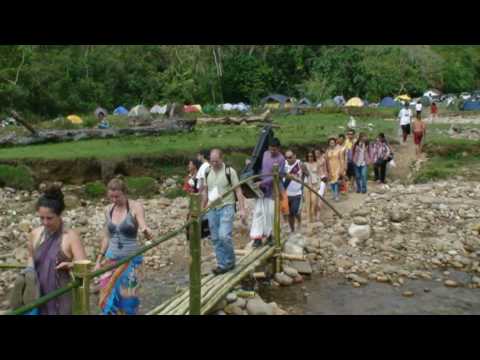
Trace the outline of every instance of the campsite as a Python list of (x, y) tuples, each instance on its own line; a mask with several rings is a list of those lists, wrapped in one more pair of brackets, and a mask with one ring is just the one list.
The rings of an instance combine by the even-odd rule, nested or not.
[[(415, 54), (426, 49), (402, 48), (291, 47), (303, 61), (309, 56), (315, 59), (310, 78), (283, 67), (274, 59), (287, 50), (280, 46), (245, 48), (225, 44), (222, 70), (212, 63), (213, 75), (223, 71), (223, 79), (203, 79), (211, 73), (201, 70), (204, 59), (198, 57), (194, 84), (182, 78), (168, 78), (177, 72), (160, 71), (147, 55), (136, 62), (149, 71), (150, 78), (141, 77), (133, 63), (125, 62), (133, 70), (124, 76), (124, 87), (113, 87), (108, 97), (107, 85), (91, 84), (97, 98), (72, 92), (78, 98), (61, 100), (60, 91), (48, 98), (40, 89), (31, 89), (31, 94), (15, 92), (0, 111), (0, 199), (4, 205), (0, 210), (0, 314), (10, 312), (10, 294), (21, 268), (28, 260), (27, 242), (30, 231), (42, 225), (35, 209), (37, 201), (48, 184), (61, 183), (65, 201), (64, 223), (79, 233), (88, 259), (96, 259), (101, 252), (99, 236), (104, 226), (109, 182), (120, 174), (127, 182), (130, 198), (143, 204), (153, 240), (142, 240), (144, 246), (153, 246), (144, 256), (145, 279), (140, 297), (139, 314), (148, 314), (171, 301), (181, 300), (192, 281), (191, 247), (184, 230), (155, 247), (155, 241), (179, 230), (190, 216), (192, 203), (184, 185), (188, 163), (201, 151), (221, 149), (229, 166), (241, 173), (259, 146), (265, 128), (271, 130), (281, 142), (282, 153), (292, 149), (303, 162), (311, 149), (326, 148), (327, 140), (354, 129), (374, 142), (380, 132), (384, 134), (395, 155), (395, 166), (389, 167), (386, 184), (375, 183), (373, 170), (368, 173), (369, 193), (346, 192), (338, 203), (332, 200), (329, 188), (324, 198), (335, 208), (322, 207), (320, 221), (307, 221), (307, 208), (303, 208), (304, 224), (292, 235), (286, 222), (281, 218), (283, 272), (275, 273), (270, 263), (242, 269), (232, 275), (236, 284), (216, 285), (222, 294), (208, 299), (210, 315), (412, 315), (480, 315), (480, 209), (480, 101), (479, 80), (441, 84), (435, 79), (402, 79), (400, 72), (385, 81), (382, 87), (376, 83), (356, 83), (354, 88), (331, 66), (349, 56), (364, 56), (357, 70), (362, 74), (376, 75), (371, 63), (375, 56), (389, 65), (391, 54)], [(399, 124), (399, 111), (406, 107), (416, 114), (417, 104), (422, 104), (427, 130), (422, 157), (416, 159), (413, 139), (403, 144)], [(235, 215), (233, 235), (236, 255), (243, 260), (255, 252), (249, 235), (256, 199), (246, 199), (247, 222)], [(214, 245), (209, 241), (201, 241), (200, 278), (207, 282), (216, 264)], [(153, 45), (122, 50), (131, 54), (162, 54), (166, 65), (175, 66), (173, 47)], [(445, 47), (431, 49), (444, 57), (445, 79), (451, 79), (450, 68), (454, 55)], [(43, 65), (34, 48), (26, 73), (34, 77)], [(107, 51), (115, 58), (116, 47), (107, 46), (89, 51), (94, 69), (98, 58)], [(92, 282), (90, 311), (97, 315), (100, 292)], [(24, 49), (19, 46), (5, 53), (15, 59)], [(475, 49), (458, 50), (476, 60)], [(432, 103), (438, 105), (438, 117), (432, 118)], [(30, 98), (36, 90), (40, 96), (41, 104)], [(64, 56), (81, 48), (64, 48)], [(138, 76), (138, 89), (133, 89), (134, 75)], [(187, 54), (188, 49), (177, 46), (177, 52)], [(419, 62), (429, 58), (422, 52)], [(333, 77), (318, 78), (328, 73)]]

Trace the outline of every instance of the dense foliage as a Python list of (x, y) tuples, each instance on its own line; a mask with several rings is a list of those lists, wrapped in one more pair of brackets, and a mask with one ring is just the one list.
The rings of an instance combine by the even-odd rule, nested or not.
[(283, 45), (135, 45), (124, 46), (102, 45), (4, 45), (0, 47), (0, 113), (12, 107), (27, 114), (43, 117), (92, 112), (98, 105), (112, 110), (119, 105), (129, 107), (142, 103), (149, 105), (171, 101), (206, 104), (243, 101), (255, 104), (268, 93), (279, 93), (298, 97), (306, 96), (315, 101), (342, 94), (346, 97), (359, 96), (370, 101), (378, 101), (381, 97), (407, 92), (414, 96), (431, 87), (450, 92), (475, 91), (480, 81), (480, 54), (478, 46), (383, 46)]

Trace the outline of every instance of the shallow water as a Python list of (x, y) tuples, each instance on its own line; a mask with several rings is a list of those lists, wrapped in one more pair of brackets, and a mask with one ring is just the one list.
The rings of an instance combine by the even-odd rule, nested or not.
[[(292, 314), (303, 315), (480, 315), (480, 289), (457, 288), (448, 288), (443, 285), (443, 281), (411, 280), (402, 287), (396, 288), (390, 285), (372, 282), (362, 288), (353, 288), (349, 282), (341, 278), (329, 278), (315, 277), (301, 285), (282, 289), (262, 288), (261, 295), (268, 302), (274, 301)], [(462, 282), (468, 278), (468, 274), (452, 271), (450, 277)], [(402, 296), (405, 291), (412, 291), (415, 295), (409, 298)], [(431, 291), (425, 293), (425, 289)]]

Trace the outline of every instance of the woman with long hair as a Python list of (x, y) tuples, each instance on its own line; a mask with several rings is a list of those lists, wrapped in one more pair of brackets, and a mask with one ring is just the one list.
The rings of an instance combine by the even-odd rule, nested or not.
[(336, 201), (340, 201), (339, 187), (339, 183), (341, 179), (345, 176), (346, 171), (344, 151), (343, 148), (337, 145), (337, 139), (332, 137), (328, 141), (328, 146), (325, 157), (326, 157), (327, 166), (330, 184), (333, 195), (333, 199)]
[[(117, 177), (108, 183), (108, 194), (111, 204), (105, 210), (105, 218), (106, 224), (101, 249), (101, 253), (97, 260), (96, 268), (112, 265), (135, 254), (140, 248), (137, 234), (142, 233), (147, 240), (151, 240), (153, 236), (145, 221), (145, 212), (142, 204), (128, 199), (128, 188), (121, 177)], [(103, 315), (137, 315), (140, 303), (138, 296), (138, 292), (141, 275), (140, 268), (143, 262), (143, 256), (137, 256), (127, 263), (103, 276), (100, 281), (100, 306)]]

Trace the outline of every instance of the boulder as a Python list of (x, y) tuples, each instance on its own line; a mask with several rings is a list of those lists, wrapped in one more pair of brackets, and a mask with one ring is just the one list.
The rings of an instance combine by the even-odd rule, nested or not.
[(312, 267), (309, 261), (290, 261), (290, 266), (297, 270), (299, 274), (306, 275), (310, 275), (314, 272), (313, 271)]
[(348, 231), (349, 235), (353, 238), (357, 238), (360, 241), (365, 241), (369, 239), (371, 235), (371, 227), (368, 225), (360, 225), (352, 224), (349, 229)]
[(273, 315), (274, 310), (272, 306), (267, 304), (261, 299), (257, 297), (248, 301), (246, 308), (247, 311), (249, 315), (253, 315), (255, 316), (264, 315), (262, 316), (269, 315)]
[(293, 279), (284, 273), (276, 273), (274, 277), (275, 281), (278, 283), (282, 286), (289, 286), (293, 284)]

